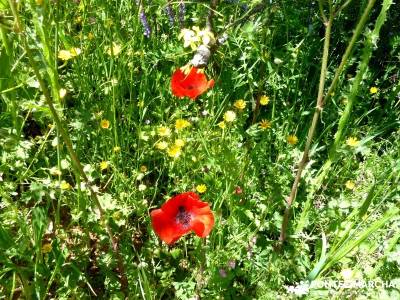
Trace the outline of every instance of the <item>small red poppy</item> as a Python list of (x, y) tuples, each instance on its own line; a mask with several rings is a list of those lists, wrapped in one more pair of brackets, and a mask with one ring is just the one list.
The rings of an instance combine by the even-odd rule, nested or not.
[(180, 67), (173, 74), (171, 80), (171, 85), (172, 93), (177, 97), (181, 98), (186, 96), (194, 100), (199, 96), (214, 86), (214, 80), (212, 79), (208, 81), (205, 74), (195, 67), (192, 67), (187, 75)]
[(194, 231), (197, 236), (204, 238), (210, 233), (214, 224), (214, 216), (207, 202), (202, 202), (197, 194), (192, 192), (186, 192), (173, 197), (163, 204), (160, 209), (156, 209), (151, 212), (152, 226), (157, 235), (166, 243), (170, 245), (177, 241), (182, 236), (192, 231)]

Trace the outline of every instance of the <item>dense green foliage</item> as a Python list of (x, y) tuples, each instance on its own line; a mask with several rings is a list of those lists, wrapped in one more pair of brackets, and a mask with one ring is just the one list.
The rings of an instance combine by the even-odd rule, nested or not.
[[(309, 132), (318, 93), (326, 28), (319, 4), (326, 17), (334, 10), (324, 92), (325, 97), (357, 25), (370, 0), (350, 1), (219, 1), (213, 16), (213, 29), (218, 38), (227, 33), (228, 39), (216, 48), (205, 70), (208, 77), (215, 79), (215, 86), (193, 101), (172, 96), (170, 84), (172, 72), (191, 61), (194, 52), (179, 37), (182, 28), (205, 27), (210, 5), (208, 1), (185, 2), (185, 12), (181, 2), (76, 0), (72, 1), (0, 1), (0, 299), (278, 299), (305, 298), (400, 299), (400, 246), (399, 242), (400, 110), (400, 4), (378, 0), (372, 8), (334, 89), (323, 107), (290, 217), (286, 242), (279, 243), (282, 218)], [(170, 247), (163, 243), (152, 230), (149, 212), (177, 193), (197, 190), (215, 214), (215, 226), (208, 238), (200, 239), (191, 233)], [(70, 155), (61, 127), (56, 123), (40, 83), (46, 87), (90, 183), (86, 183)], [(383, 281), (392, 285), (373, 288), (327, 288), (304, 284), (309, 282)], [(171, 7), (175, 13), (174, 24), (170, 23), (166, 7)], [(94, 191), (105, 214), (90, 194), (89, 187)], [(185, 129), (176, 124), (182, 119), (191, 123)], [(112, 249), (110, 234), (118, 245), (117, 252)], [(147, 17), (150, 35), (143, 23), (143, 12)], [(124, 273), (129, 283), (124, 286)]]

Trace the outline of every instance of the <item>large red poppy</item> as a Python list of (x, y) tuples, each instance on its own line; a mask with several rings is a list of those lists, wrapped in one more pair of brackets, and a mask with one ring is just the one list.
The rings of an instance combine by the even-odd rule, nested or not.
[(186, 74), (180, 67), (173, 73), (171, 80), (171, 85), (172, 93), (176, 96), (181, 98), (186, 96), (194, 100), (199, 96), (214, 86), (214, 80), (212, 79), (208, 81), (205, 74), (196, 67), (191, 67), (190, 71)]
[(192, 192), (186, 192), (173, 197), (163, 204), (160, 209), (156, 209), (151, 212), (152, 226), (157, 235), (167, 244), (172, 244), (182, 236), (192, 231), (194, 231), (197, 236), (204, 238), (210, 233), (214, 224), (214, 216), (207, 202), (202, 202), (197, 194)]

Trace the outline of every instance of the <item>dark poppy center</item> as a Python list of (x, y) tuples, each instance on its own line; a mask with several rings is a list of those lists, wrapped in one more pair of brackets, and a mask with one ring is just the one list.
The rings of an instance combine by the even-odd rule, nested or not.
[(184, 206), (180, 206), (179, 205), (178, 210), (176, 217), (176, 222), (182, 226), (185, 229), (189, 227), (191, 219), (191, 214), (188, 212), (186, 210)]
[(194, 86), (190, 85), (189, 86), (188, 84), (187, 89), (190, 90), (194, 89)]

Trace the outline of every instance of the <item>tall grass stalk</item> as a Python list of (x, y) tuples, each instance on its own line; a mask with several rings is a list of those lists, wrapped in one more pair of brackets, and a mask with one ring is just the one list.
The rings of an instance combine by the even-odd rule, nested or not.
[[(39, 37), (40, 41), (42, 45), (42, 51), (45, 59), (46, 71), (50, 80), (51, 85), (52, 96), (56, 103), (60, 103), (60, 99), (59, 92), (60, 88), (58, 78), (58, 74), (56, 66), (56, 61), (54, 57), (54, 54), (51, 50), (49, 42), (49, 34), (45, 28), (47, 28), (51, 25), (47, 23), (45, 14), (48, 8), (46, 4), (40, 5), (40, 14), (38, 9), (32, 9), (33, 15), (33, 22), (35, 29), (35, 31)], [(30, 3), (31, 7), (39, 6), (33, 1), (31, 0)]]

